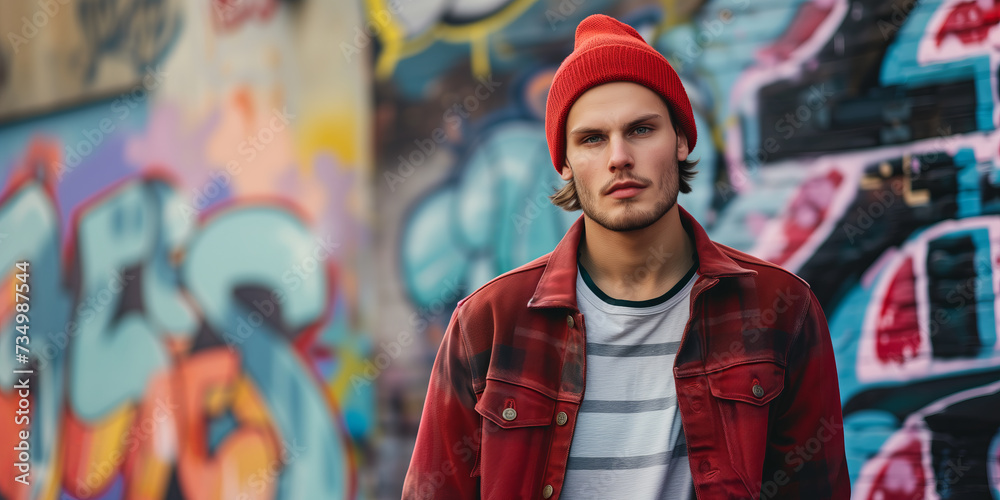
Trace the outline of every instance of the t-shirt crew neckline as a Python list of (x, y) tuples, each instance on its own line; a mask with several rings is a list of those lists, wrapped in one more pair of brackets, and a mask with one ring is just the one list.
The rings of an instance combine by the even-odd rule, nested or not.
[(578, 249), (577, 258), (578, 268), (581, 276), (590, 291), (602, 301), (610, 305), (623, 307), (640, 308), (646, 308), (656, 306), (665, 303), (684, 289), (696, 272), (698, 268), (698, 259), (696, 254), (694, 257), (694, 261), (691, 267), (681, 279), (669, 290), (660, 296), (655, 298), (638, 301), (612, 298), (600, 289), (592, 279), (589, 274), (580, 261), (580, 253)]

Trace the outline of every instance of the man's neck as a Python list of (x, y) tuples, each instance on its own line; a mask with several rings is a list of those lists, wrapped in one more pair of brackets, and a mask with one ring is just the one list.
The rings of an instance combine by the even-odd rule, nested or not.
[(624, 232), (610, 231), (584, 216), (585, 231), (580, 246), (580, 262), (600, 289), (611, 297), (622, 300), (649, 300), (660, 296), (674, 287), (693, 265), (695, 252), (693, 242), (681, 224), (677, 204), (654, 224), (640, 230)]

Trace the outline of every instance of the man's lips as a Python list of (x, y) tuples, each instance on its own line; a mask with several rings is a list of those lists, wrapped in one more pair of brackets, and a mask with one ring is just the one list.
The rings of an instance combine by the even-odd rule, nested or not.
[(637, 195), (643, 189), (647, 187), (637, 182), (631, 181), (625, 181), (612, 185), (605, 194), (614, 198), (628, 198)]

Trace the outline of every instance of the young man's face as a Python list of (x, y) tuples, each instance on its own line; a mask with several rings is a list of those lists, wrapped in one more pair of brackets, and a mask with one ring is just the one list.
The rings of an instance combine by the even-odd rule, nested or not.
[(564, 180), (575, 179), (577, 195), (584, 212), (588, 217), (609, 230), (627, 231), (645, 228), (656, 222), (675, 205), (679, 189), (678, 161), (686, 160), (689, 152), (686, 138), (681, 131), (675, 132), (667, 106), (658, 94), (643, 86), (629, 82), (614, 82), (591, 88), (575, 101), (568, 114), (566, 128), (566, 158), (568, 165), (563, 166), (561, 175)]

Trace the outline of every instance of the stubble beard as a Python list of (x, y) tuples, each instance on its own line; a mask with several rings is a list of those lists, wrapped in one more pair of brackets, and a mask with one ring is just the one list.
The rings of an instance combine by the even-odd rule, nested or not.
[[(614, 202), (623, 208), (617, 216), (607, 212), (600, 212), (596, 207), (596, 194), (577, 185), (577, 191), (581, 207), (585, 215), (601, 226), (611, 231), (620, 232), (634, 231), (644, 229), (655, 223), (671, 210), (676, 203), (678, 195), (678, 162), (675, 157), (672, 163), (664, 168), (660, 180), (660, 186), (665, 186), (666, 190), (665, 196), (659, 200), (651, 210), (641, 211), (636, 208), (637, 200), (632, 199), (616, 200)], [(646, 179), (629, 174), (621, 177), (617, 177), (596, 192), (603, 192), (612, 183), (624, 180), (634, 180), (649, 185), (653, 185)], [(672, 176), (671, 172), (677, 174)]]

